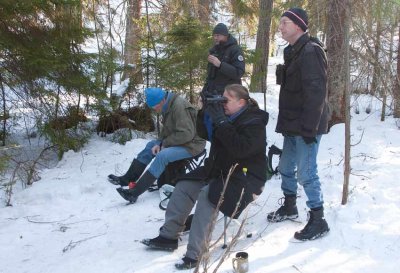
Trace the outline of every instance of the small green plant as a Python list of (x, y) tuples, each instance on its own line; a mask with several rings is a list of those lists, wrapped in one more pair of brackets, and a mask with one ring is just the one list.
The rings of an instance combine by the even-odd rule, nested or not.
[(131, 140), (132, 140), (132, 133), (130, 129), (128, 128), (122, 128), (115, 131), (115, 132), (107, 137), (111, 142), (119, 143), (119, 144), (123, 145), (127, 142)]
[(50, 126), (46, 124), (43, 129), (43, 133), (56, 148), (57, 150), (59, 160), (62, 158), (64, 153), (69, 150), (77, 151), (81, 149), (88, 141), (90, 137), (91, 133), (91, 128), (85, 123), (78, 123), (76, 128), (62, 129), (55, 129)]

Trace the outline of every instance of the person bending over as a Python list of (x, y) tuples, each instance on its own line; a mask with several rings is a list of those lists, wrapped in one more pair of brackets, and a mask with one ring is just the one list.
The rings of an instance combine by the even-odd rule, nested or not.
[[(158, 139), (150, 141), (132, 162), (127, 172), (121, 176), (111, 174), (107, 177), (112, 184), (122, 186), (116, 190), (124, 199), (132, 203), (136, 202), (137, 198), (149, 188), (163, 172), (169, 163), (198, 155), (205, 149), (206, 141), (197, 136), (196, 129), (196, 119), (197, 111), (187, 100), (172, 92), (165, 91), (161, 88), (155, 87), (145, 89), (146, 102), (148, 106), (158, 113), (161, 113), (163, 126)], [(126, 186), (132, 181), (135, 187), (127, 189), (121, 187)], [(149, 163), (151, 164), (145, 173), (144, 171)]]

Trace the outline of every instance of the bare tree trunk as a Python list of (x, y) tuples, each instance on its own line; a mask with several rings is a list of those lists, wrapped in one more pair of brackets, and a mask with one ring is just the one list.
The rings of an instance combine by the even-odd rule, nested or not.
[(258, 57), (254, 64), (252, 75), (251, 79), (250, 90), (264, 93), (264, 110), (266, 110), (266, 98), (267, 80), (269, 49), (269, 37), (272, 15), (273, 0), (259, 0), (259, 18), (257, 34), (256, 47), (256, 54)]
[[(394, 89), (393, 93), (394, 103), (394, 117), (396, 118), (400, 118), (400, 38), (398, 43), (397, 60), (397, 76), (395, 79)], [(397, 23), (399, 26), (399, 38), (400, 36), (400, 28), (399, 19), (397, 19)]]
[(390, 89), (390, 84), (392, 84), (391, 80), (389, 79), (395, 78), (395, 76), (391, 68), (394, 52), (394, 38), (396, 29), (396, 25), (391, 25), (390, 28), (390, 41), (389, 56), (388, 60), (390, 61), (385, 62), (385, 69), (384, 76), (385, 74), (388, 80), (383, 79), (381, 82), (382, 82), (382, 102), (381, 117), (380, 121), (385, 121), (386, 111), (387, 102), (388, 98), (388, 92)]
[(350, 50), (349, 35), (350, 23), (351, 5), (349, 0), (342, 0), (343, 15), (344, 17), (343, 23), (344, 28), (343, 33), (344, 41), (344, 68), (343, 72), (345, 81), (344, 85), (345, 99), (345, 147), (344, 170), (344, 179), (342, 197), (342, 205), (346, 204), (348, 199), (349, 185), (349, 181), (351, 169), (350, 163), (351, 151), (351, 130), (350, 99), (351, 95), (350, 84)]
[(2, 76), (0, 74), (0, 85), (2, 97), (3, 109), (3, 125), (2, 132), (1, 136), (2, 146), (5, 146), (6, 136), (6, 123), (7, 119), (6, 102), (5, 91), (4, 89)]
[(344, 31), (346, 20), (346, 11), (345, 9), (348, 4), (348, 0), (340, 1), (342, 0), (331, 0), (329, 2), (327, 43), (328, 53), (328, 80), (329, 102), (331, 110), (331, 118), (329, 124), (329, 128), (336, 124), (345, 122), (345, 113), (346, 109), (345, 94), (345, 90), (346, 74), (344, 73), (348, 64), (345, 59), (346, 53), (345, 54), (346, 47), (344, 35)]
[(197, 14), (198, 12), (198, 17), (201, 23), (205, 26), (209, 24), (210, 22), (211, 8), (212, 0), (198, 0), (198, 8)]
[(101, 80), (103, 89), (103, 91), (106, 91), (107, 87), (105, 81), (104, 71), (102, 61), (101, 59), (102, 51), (100, 47), (99, 32), (96, 15), (97, 13), (96, 0), (93, 0), (92, 3), (92, 9), (94, 25), (95, 31), (94, 31), (96, 39), (97, 46), (98, 52), (97, 57), (98, 55), (98, 59), (99, 71), (101, 76)]
[(380, 92), (378, 92), (381, 86), (379, 82), (381, 75), (381, 69), (379, 58), (381, 46), (381, 37), (382, 33), (381, 20), (382, 0), (378, 0), (376, 6), (376, 14), (377, 12), (376, 20), (376, 33), (374, 36), (374, 53), (372, 65), (373, 67), (373, 76), (371, 86), (371, 94), (374, 95), (380, 95)]
[(146, 21), (148, 33), (147, 36), (147, 56), (146, 77), (146, 87), (150, 86), (149, 85), (149, 81), (150, 69), (149, 65), (150, 53), (150, 49), (152, 46), (154, 53), (154, 63), (155, 69), (154, 67), (155, 75), (155, 86), (159, 85), (158, 84), (157, 65), (158, 52), (157, 54), (156, 44), (152, 33), (152, 32), (150, 24), (148, 5), (149, 5), (148, 0), (145, 0), (146, 14)]
[(138, 21), (140, 19), (141, 13), (142, 0), (128, 0), (127, 4), (126, 25), (125, 47), (124, 54), (124, 65), (125, 67), (122, 79), (130, 78), (131, 82), (136, 83), (143, 83), (143, 79), (141, 71), (141, 49), (139, 45), (139, 42), (141, 34), (141, 30), (139, 26)]
[[(112, 23), (111, 14), (112, 10), (111, 9), (110, 0), (107, 0), (108, 18), (108, 22), (109, 26), (108, 33), (110, 41), (110, 49), (114, 48), (113, 47), (113, 42), (112, 27)], [(110, 98), (114, 97), (113, 96), (113, 87), (114, 71), (111, 71), (107, 76), (109, 80), (110, 88)]]

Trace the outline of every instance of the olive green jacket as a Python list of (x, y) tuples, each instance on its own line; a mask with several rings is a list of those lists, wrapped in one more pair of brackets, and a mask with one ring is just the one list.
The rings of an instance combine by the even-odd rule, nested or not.
[(185, 99), (174, 93), (169, 92), (166, 109), (162, 111), (162, 122), (163, 126), (159, 138), (162, 142), (162, 146), (166, 148), (173, 146), (181, 146), (187, 149), (193, 156), (197, 155), (203, 151), (207, 142), (197, 135), (196, 128), (197, 110)]

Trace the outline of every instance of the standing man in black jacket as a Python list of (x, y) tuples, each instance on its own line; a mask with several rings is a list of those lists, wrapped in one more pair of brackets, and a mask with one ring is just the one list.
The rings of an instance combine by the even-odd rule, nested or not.
[(236, 83), (241, 85), (241, 78), (245, 72), (245, 63), (242, 50), (238, 44), (236, 39), (230, 34), (226, 25), (221, 22), (214, 27), (213, 34), (214, 46), (209, 51), (208, 60), (207, 77), (206, 82), (203, 88), (202, 93), (203, 96), (218, 95), (222, 95), (223, 92), (226, 85)]
[[(222, 23), (218, 23), (213, 30), (213, 36), (214, 46), (209, 50), (209, 54), (207, 58), (208, 62), (206, 82), (202, 90), (201, 97), (203, 102), (207, 97), (218, 96), (222, 96), (225, 87), (229, 84), (241, 84), (241, 78), (245, 72), (245, 62), (242, 49), (238, 44), (236, 39), (230, 34), (226, 25)], [(211, 141), (211, 137), (212, 126), (210, 118), (202, 109), (198, 114), (198, 124), (203, 123), (207, 129), (208, 133), (207, 139)]]
[(294, 237), (299, 240), (312, 240), (323, 236), (330, 230), (324, 217), (323, 198), (320, 181), (317, 172), (317, 156), (322, 134), (328, 133), (327, 78), (327, 61), (325, 53), (319, 41), (308, 34), (308, 17), (306, 12), (299, 8), (292, 8), (282, 14), (279, 26), (282, 36), (289, 44), (284, 51), (284, 65), (277, 68), (277, 76), (278, 82), (281, 86), (279, 100), (279, 111), (276, 132), (283, 134), (284, 138), (283, 149), (280, 161), (279, 168), (282, 178), (282, 188), (285, 198), (284, 204), (276, 211), (269, 213), (267, 219), (271, 222), (278, 222), (289, 219), (294, 219), (298, 217), (298, 212), (296, 204), (297, 190), (297, 183), (303, 186), (308, 199), (306, 203), (310, 210), (310, 217), (306, 226), (302, 230), (295, 233)]
[(175, 264), (177, 269), (188, 269), (196, 266), (202, 252), (206, 246), (205, 242), (209, 234), (214, 212), (216, 208), (228, 174), (232, 166), (237, 165), (229, 179), (222, 203), (219, 209), (223, 214), (232, 217), (236, 217), (258, 196), (262, 193), (266, 179), (266, 126), (268, 122), (268, 113), (259, 109), (257, 103), (249, 97), (247, 89), (240, 85), (235, 84), (226, 86), (224, 94), (225, 103), (210, 103), (206, 105), (205, 110), (211, 117), (213, 124), (213, 131), (210, 151), (204, 165), (189, 173), (178, 182), (169, 202), (165, 216), (165, 221), (156, 238), (143, 240), (142, 243), (153, 249), (168, 250), (174, 250), (178, 248), (178, 236), (184, 230), (186, 220), (198, 199), (190, 230), (188, 246), (185, 256), (180, 263)]

